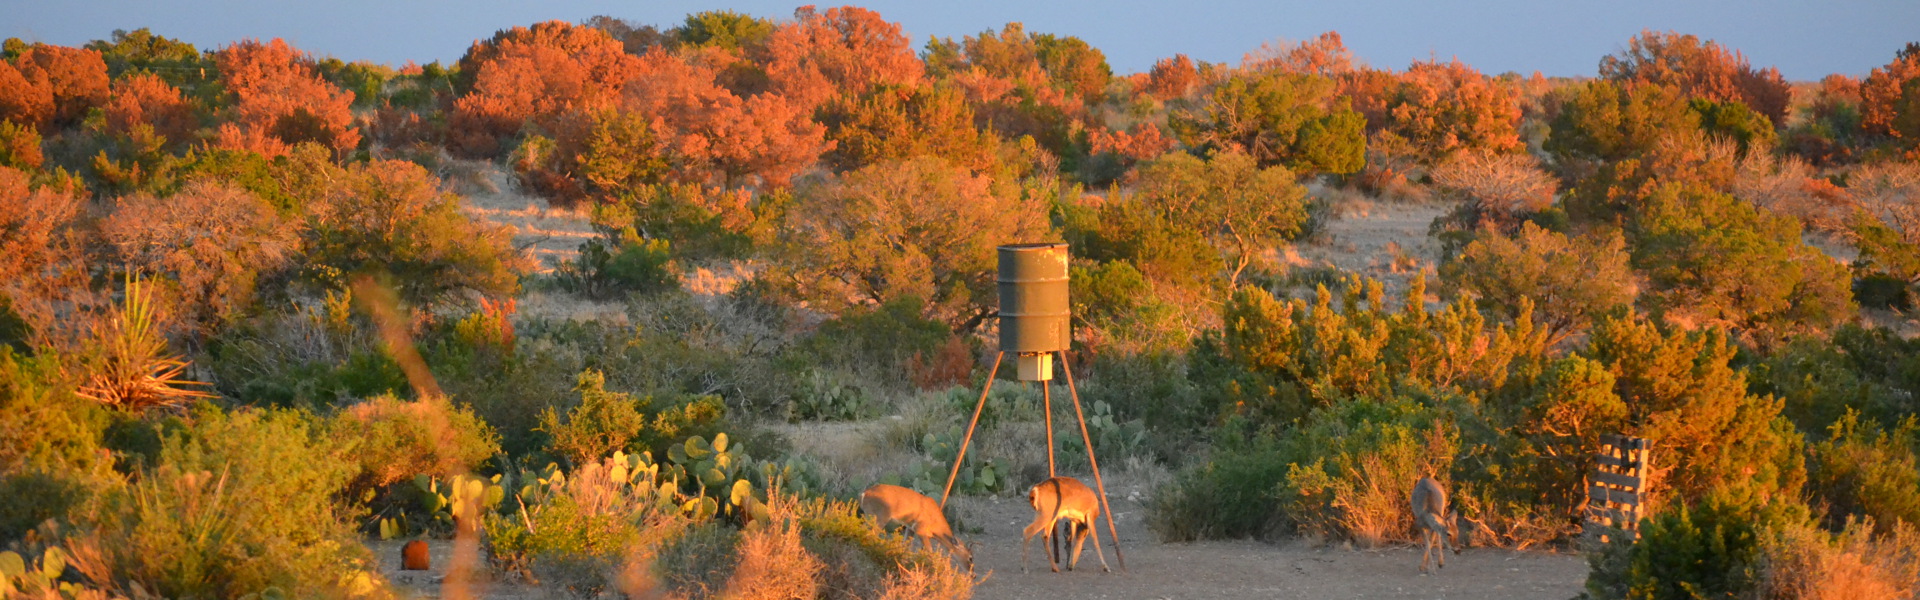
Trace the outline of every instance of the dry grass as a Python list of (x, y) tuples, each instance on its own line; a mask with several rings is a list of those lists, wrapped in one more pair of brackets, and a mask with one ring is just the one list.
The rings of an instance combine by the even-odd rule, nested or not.
[(960, 570), (949, 561), (927, 561), (923, 564), (909, 566), (888, 577), (886, 586), (879, 597), (883, 600), (965, 600), (971, 597), (973, 583), (970, 576)]
[(461, 198), (462, 210), (470, 216), (489, 223), (512, 228), (514, 248), (537, 260), (539, 272), (548, 272), (561, 262), (577, 257), (580, 244), (599, 235), (592, 227), (587, 211), (556, 208), (538, 196), (523, 194), (514, 184), (512, 175), (492, 162), (449, 160), (445, 170), (450, 189)]
[(802, 547), (799, 521), (793, 501), (788, 499), (775, 498), (768, 504), (770, 519), (748, 527), (743, 533), (738, 549), (739, 562), (719, 597), (728, 600), (780, 600), (816, 597), (822, 584), (823, 561)]
[(1903, 523), (1888, 535), (1874, 537), (1872, 523), (1851, 522), (1843, 533), (1833, 536), (1810, 525), (1781, 532), (1770, 544), (1760, 595), (1766, 598), (1820, 600), (1891, 600), (1909, 598), (1920, 592), (1920, 532)]

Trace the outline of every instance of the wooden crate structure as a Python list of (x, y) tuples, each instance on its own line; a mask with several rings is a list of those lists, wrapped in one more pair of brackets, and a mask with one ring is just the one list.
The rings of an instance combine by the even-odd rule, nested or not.
[(1647, 484), (1650, 462), (1650, 443), (1645, 439), (1606, 434), (1601, 440), (1601, 451), (1595, 455), (1595, 468), (1588, 490), (1589, 498), (1583, 530), (1589, 540), (1605, 543), (1615, 536), (1628, 536), (1637, 540), (1641, 508), (1648, 492)]

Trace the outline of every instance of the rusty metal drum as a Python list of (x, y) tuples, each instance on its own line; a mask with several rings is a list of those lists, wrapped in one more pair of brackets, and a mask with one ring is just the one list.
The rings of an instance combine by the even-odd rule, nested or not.
[(1001, 351), (1015, 353), (1036, 353), (1068, 350), (1071, 345), (1068, 261), (1068, 245), (1063, 243), (1000, 245), (998, 252), (999, 329)]

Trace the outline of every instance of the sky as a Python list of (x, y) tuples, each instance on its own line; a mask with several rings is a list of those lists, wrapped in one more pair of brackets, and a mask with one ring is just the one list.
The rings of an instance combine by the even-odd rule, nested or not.
[[(1118, 74), (1145, 71), (1157, 59), (1183, 53), (1201, 61), (1233, 63), (1268, 40), (1307, 40), (1327, 30), (1340, 31), (1348, 48), (1369, 65), (1400, 70), (1415, 60), (1457, 58), (1488, 74), (1541, 72), (1549, 76), (1592, 76), (1601, 57), (1622, 50), (1631, 36), (1644, 29), (1688, 32), (1742, 51), (1757, 66), (1777, 66), (1789, 80), (1816, 80), (1832, 72), (1860, 76), (1890, 61), (1900, 46), (1920, 40), (1920, 0), (1267, 0), (1156, 2), (1141, 0), (973, 0), (954, 2), (879, 0), (861, 3), (902, 26), (918, 50), (930, 36), (958, 38), (1018, 21), (1030, 32), (1076, 35), (1103, 51)], [(298, 2), (283, 0), (0, 0), (0, 36), (72, 46), (142, 27), (208, 50), (245, 38), (280, 38), (315, 55), (399, 65), (408, 61), (453, 63), (471, 43), (500, 29), (554, 19), (577, 22), (599, 14), (667, 28), (694, 12), (724, 8), (768, 18), (788, 18), (797, 5), (793, 1), (733, 0), (729, 2), (565, 0), (342, 0)]]

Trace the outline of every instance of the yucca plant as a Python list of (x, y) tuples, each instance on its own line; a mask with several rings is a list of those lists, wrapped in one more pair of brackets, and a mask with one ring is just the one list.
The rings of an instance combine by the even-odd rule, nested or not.
[(96, 345), (95, 353), (78, 394), (105, 404), (132, 410), (143, 410), (156, 407), (176, 408), (193, 399), (213, 397), (209, 393), (189, 387), (208, 385), (183, 376), (190, 362), (170, 354), (154, 313), (150, 285), (136, 277), (129, 277), (126, 284), (124, 301), (118, 313), (90, 326)]

